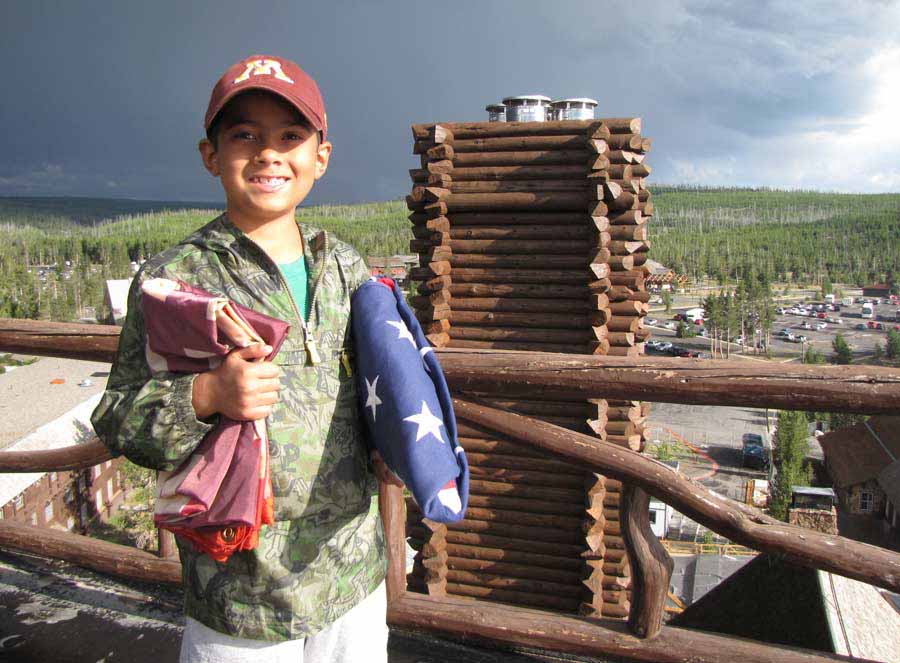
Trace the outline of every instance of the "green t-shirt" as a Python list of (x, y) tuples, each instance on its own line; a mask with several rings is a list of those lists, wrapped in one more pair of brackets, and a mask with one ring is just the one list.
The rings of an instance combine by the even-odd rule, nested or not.
[(303, 256), (291, 263), (279, 264), (279, 267), (283, 274), (298, 308), (302, 312), (304, 319), (308, 320), (309, 316), (308, 281), (305, 257)]

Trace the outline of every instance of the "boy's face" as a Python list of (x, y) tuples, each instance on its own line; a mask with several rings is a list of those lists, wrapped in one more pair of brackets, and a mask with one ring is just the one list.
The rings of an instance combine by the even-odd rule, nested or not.
[(239, 224), (254, 227), (288, 215), (293, 217), (296, 206), (305, 199), (314, 184), (326, 171), (331, 151), (331, 143), (319, 141), (317, 133), (291, 105), (274, 95), (264, 92), (250, 92), (237, 97), (224, 109), (215, 146), (208, 140), (201, 141), (199, 147), (206, 168), (214, 176), (219, 178), (225, 191), (229, 215)]

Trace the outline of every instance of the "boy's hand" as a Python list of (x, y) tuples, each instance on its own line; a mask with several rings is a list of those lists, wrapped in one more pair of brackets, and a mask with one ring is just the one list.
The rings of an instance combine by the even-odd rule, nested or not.
[(234, 420), (256, 420), (268, 417), (279, 398), (281, 368), (271, 363), (259, 361), (273, 351), (270, 346), (259, 343), (247, 347), (236, 349), (230, 352), (219, 367), (198, 376), (194, 382), (192, 401), (197, 418), (203, 419), (215, 413), (220, 413)]
[(401, 487), (405, 486), (403, 482), (393, 471), (389, 469), (378, 451), (374, 450), (370, 453), (370, 458), (372, 462), (376, 475), (380, 483), (384, 483)]

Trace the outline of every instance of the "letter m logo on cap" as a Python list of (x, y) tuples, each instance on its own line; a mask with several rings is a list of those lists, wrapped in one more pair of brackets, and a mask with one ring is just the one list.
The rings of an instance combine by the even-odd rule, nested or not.
[(265, 75), (270, 75), (280, 80), (293, 84), (295, 82), (283, 73), (282, 67), (281, 63), (273, 59), (260, 59), (247, 61), (244, 72), (232, 82), (237, 84), (247, 80), (252, 76)]

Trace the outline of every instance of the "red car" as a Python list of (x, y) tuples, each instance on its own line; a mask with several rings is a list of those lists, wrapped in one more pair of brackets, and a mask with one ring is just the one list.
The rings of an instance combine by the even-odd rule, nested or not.
[(824, 312), (820, 312), (816, 314), (816, 318), (821, 319), (825, 319), (827, 316), (828, 315)]
[(878, 330), (882, 330), (885, 328), (884, 327), (883, 323), (871, 320), (867, 322), (867, 327), (870, 329)]
[(700, 326), (703, 325), (704, 322), (702, 318), (699, 318), (695, 320), (693, 324), (696, 325)]

